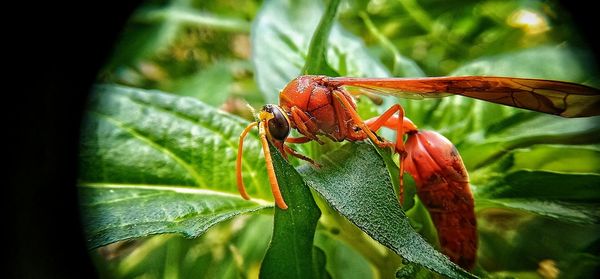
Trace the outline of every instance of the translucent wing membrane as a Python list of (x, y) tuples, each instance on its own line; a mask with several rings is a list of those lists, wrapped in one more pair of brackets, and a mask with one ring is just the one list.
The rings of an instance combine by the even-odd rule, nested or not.
[(534, 79), (502, 77), (466, 76), (462, 77), (400, 78), (349, 78), (343, 77), (329, 78), (328, 83), (334, 86), (343, 86), (353, 93), (365, 92), (390, 95), (414, 99), (444, 97), (452, 94), (464, 96), (510, 106), (566, 117), (582, 117), (600, 115), (600, 90), (592, 87), (568, 82)]
[(453, 95), (449, 93), (439, 92), (433, 92), (425, 94), (421, 93), (411, 92), (403, 90), (391, 88), (371, 87), (348, 86), (344, 86), (347, 91), (354, 95), (366, 95), (368, 96), (373, 94), (378, 95), (391, 95), (399, 97), (408, 99), (421, 100), (425, 98), (439, 98), (448, 96)]

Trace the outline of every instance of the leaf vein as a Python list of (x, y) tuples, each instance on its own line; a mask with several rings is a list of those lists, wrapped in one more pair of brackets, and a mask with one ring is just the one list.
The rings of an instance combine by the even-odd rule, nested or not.
[(172, 151), (158, 144), (151, 139), (143, 135), (131, 127), (119, 120), (114, 118), (109, 115), (96, 111), (92, 111), (92, 113), (103, 119), (126, 132), (135, 138), (145, 143), (149, 146), (169, 157), (184, 168), (193, 177), (196, 182), (198, 186), (204, 187), (208, 186), (201, 176), (197, 173), (193, 166), (189, 164)]

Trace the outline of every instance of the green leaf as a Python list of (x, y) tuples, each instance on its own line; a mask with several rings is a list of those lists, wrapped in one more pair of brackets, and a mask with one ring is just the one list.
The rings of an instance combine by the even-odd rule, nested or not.
[(313, 265), (315, 277), (313, 278), (320, 279), (331, 279), (331, 275), (327, 272), (326, 267), (326, 256), (324, 251), (318, 247), (317, 246), (313, 246)]
[(577, 174), (561, 173), (542, 171), (535, 171), (519, 170), (508, 174), (501, 180), (497, 180), (477, 191), (479, 196), (483, 197), (498, 198), (537, 197), (551, 199), (558, 199), (578, 201), (591, 201), (600, 199), (600, 194), (598, 190), (600, 183), (600, 174)]
[[(313, 35), (325, 10), (320, 0), (297, 1), (285, 0), (283, 1), (266, 1), (263, 5), (254, 22), (251, 33), (254, 64), (257, 84), (263, 93), (267, 102), (276, 104), (279, 92), (289, 82), (300, 74), (309, 56), (308, 52)], [(334, 23), (326, 44), (324, 40), (325, 32), (318, 33), (319, 47), (328, 46), (325, 54), (328, 66), (336, 71), (338, 75), (384, 77), (390, 75), (381, 63), (373, 59), (360, 39), (346, 31), (339, 24)]]
[(436, 272), (451, 278), (473, 278), (474, 276), (465, 271), (450, 261), (426, 242), (410, 225), (408, 219), (400, 207), (393, 189), (384, 161), (372, 145), (361, 143), (356, 143), (340, 149), (333, 153), (323, 156), (323, 167), (317, 170), (310, 168), (303, 168), (301, 172), (307, 184), (325, 198), (330, 205), (371, 237), (407, 260), (424, 266)]
[(313, 199), (310, 191), (296, 170), (284, 160), (275, 147), (271, 145), (271, 153), (281, 192), (288, 206), (287, 210), (275, 209), (273, 233), (272, 239), (262, 264), (260, 274), (260, 278), (312, 278), (316, 276), (313, 266), (313, 240), (317, 223), (321, 213)]
[(537, 144), (530, 147), (518, 149), (514, 150), (507, 155), (510, 159), (510, 164), (506, 164), (502, 166), (504, 171), (521, 169), (532, 169), (559, 172), (582, 173), (600, 173), (600, 145), (570, 145), (548, 144)]
[[(244, 120), (215, 109), (192, 98), (179, 97), (158, 92), (111, 85), (103, 85), (96, 88), (90, 99), (90, 105), (83, 124), (80, 153), (80, 180), (85, 183), (139, 184), (171, 186), (192, 186), (230, 193), (237, 193), (235, 177), (232, 173), (235, 167), (238, 143), (237, 138), (246, 124)], [(271, 193), (265, 188), (263, 182), (267, 180), (264, 160), (260, 158), (260, 145), (257, 139), (257, 134), (253, 131), (245, 141), (243, 172), (250, 196), (271, 200)]]
[(175, 21), (179, 24), (195, 25), (201, 27), (230, 32), (248, 32), (250, 28), (249, 23), (242, 19), (225, 17), (204, 12), (200, 12), (190, 9), (190, 4), (181, 4), (181, 2), (173, 1), (172, 5), (162, 8), (148, 8), (141, 11), (135, 16), (136, 20), (144, 22), (158, 22), (171, 20)]
[[(90, 99), (90, 104), (82, 130), (80, 153), (80, 181), (86, 228), (91, 247), (96, 247), (120, 240), (152, 234), (177, 232), (192, 237), (197, 236), (213, 225), (236, 215), (269, 207), (267, 201), (256, 199), (245, 202), (237, 193), (235, 177), (232, 173), (237, 152), (237, 138), (244, 125), (244, 121), (210, 107), (192, 98), (184, 98), (152, 91), (109, 85), (97, 86)], [(247, 139), (244, 173), (251, 196), (271, 199), (271, 195), (262, 183), (266, 178), (263, 160), (259, 159), (260, 147), (255, 134)]]
[(214, 191), (190, 188), (133, 185), (86, 184), (80, 187), (80, 201), (88, 245), (91, 249), (102, 246), (118, 241), (156, 234), (171, 233), (178, 233), (190, 238), (198, 237), (213, 225), (243, 213), (248, 213), (271, 207), (269, 202), (255, 199), (250, 201), (243, 200), (237, 196)]

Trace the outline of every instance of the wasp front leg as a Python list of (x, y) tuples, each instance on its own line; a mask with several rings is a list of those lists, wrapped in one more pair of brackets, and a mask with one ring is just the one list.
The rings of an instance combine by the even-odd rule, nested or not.
[(295, 157), (299, 159), (303, 160), (309, 163), (315, 167), (321, 167), (321, 165), (315, 162), (315, 161), (308, 157), (304, 155), (297, 152), (297, 151), (286, 145), (284, 145), (284, 149), (286, 153), (290, 154)]
[(320, 144), (325, 144), (315, 135), (318, 130), (317, 124), (303, 111), (296, 107), (291, 107), (291, 117), (298, 130), (302, 134), (311, 139), (312, 140), (316, 141)]

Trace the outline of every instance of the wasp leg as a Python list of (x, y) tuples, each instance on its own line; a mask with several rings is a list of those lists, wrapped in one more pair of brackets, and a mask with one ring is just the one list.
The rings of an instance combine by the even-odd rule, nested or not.
[(300, 132), (307, 137), (318, 142), (320, 144), (324, 144), (315, 134), (318, 129), (316, 124), (305, 112), (294, 106), (291, 109), (291, 114), (293, 121)]
[[(396, 152), (400, 154), (400, 184), (398, 196), (402, 204), (403, 199), (403, 186), (404, 164), (404, 158), (406, 158), (406, 153), (403, 140), (403, 134), (410, 134), (417, 131), (416, 125), (409, 119), (401, 115), (405, 114), (400, 105), (394, 105), (380, 116), (369, 119), (365, 122), (373, 131), (377, 131), (383, 126), (391, 129), (395, 129), (397, 133), (396, 146)], [(397, 111), (399, 116), (393, 114)], [(401, 128), (402, 132), (399, 132), (399, 128)]]
[[(396, 130), (396, 138), (395, 151), (400, 155), (399, 164), (399, 180), (398, 199), (401, 205), (403, 202), (403, 196), (404, 188), (403, 190), (404, 165), (403, 161), (407, 154), (404, 145), (404, 110), (399, 104), (395, 104), (378, 117), (370, 119), (366, 122), (370, 130), (378, 131), (383, 126)], [(397, 111), (398, 116), (394, 118), (394, 116)]]
[(351, 129), (348, 129), (348, 125), (346, 122), (347, 117), (345, 112), (346, 110), (341, 102), (333, 102), (334, 114), (337, 120), (339, 129), (339, 134), (335, 137), (337, 138), (342, 139), (346, 138), (350, 131), (353, 133), (353, 137), (356, 133)]
[(297, 151), (286, 145), (284, 145), (284, 147), (285, 151), (293, 156), (305, 161), (306, 161), (313, 165), (313, 166), (318, 168), (322, 166), (321, 165), (315, 162), (315, 161), (308, 157), (304, 155), (297, 152)]
[(292, 143), (305, 143), (311, 141), (312, 139), (308, 137), (303, 137), (293, 138), (290, 137), (286, 138), (285, 142)]
[(352, 119), (354, 125), (363, 130), (369, 139), (371, 139), (377, 146), (382, 147), (390, 147), (394, 145), (389, 142), (380, 140), (369, 128), (363, 121), (341, 91), (336, 90), (332, 92), (337, 101), (341, 103)]

